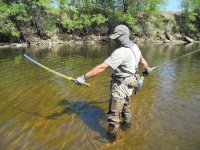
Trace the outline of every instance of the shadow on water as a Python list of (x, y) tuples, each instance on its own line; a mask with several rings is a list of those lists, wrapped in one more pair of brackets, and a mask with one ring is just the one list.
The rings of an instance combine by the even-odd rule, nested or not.
[(61, 112), (52, 114), (48, 116), (43, 115), (37, 112), (33, 112), (22, 109), (16, 106), (9, 106), (10, 108), (29, 114), (33, 116), (38, 117), (45, 119), (52, 120), (57, 120), (66, 114), (70, 115), (71, 114), (76, 114), (79, 118), (79, 119), (83, 121), (87, 127), (91, 130), (98, 133), (100, 135), (95, 137), (93, 137), (97, 140), (103, 142), (110, 142), (105, 138), (107, 137), (106, 132), (107, 117), (106, 114), (101, 107), (98, 106), (102, 104), (109, 102), (107, 100), (96, 102), (91, 102), (87, 100), (75, 101), (64, 99), (57, 104), (60, 106), (64, 107), (64, 108)]
[(74, 102), (71, 100), (64, 99), (59, 102), (59, 106), (63, 106), (64, 108), (64, 110), (58, 113), (55, 113), (47, 117), (49, 119), (57, 119), (63, 115), (68, 114), (77, 114), (79, 117), (90, 129), (99, 133), (99, 137), (96, 137), (94, 138), (98, 140), (99, 138), (106, 139), (106, 130), (105, 126), (107, 119), (107, 117), (105, 113), (102, 109), (102, 108), (97, 105), (99, 105), (108, 102), (106, 101), (94, 102), (90, 102), (87, 100), (78, 101)]

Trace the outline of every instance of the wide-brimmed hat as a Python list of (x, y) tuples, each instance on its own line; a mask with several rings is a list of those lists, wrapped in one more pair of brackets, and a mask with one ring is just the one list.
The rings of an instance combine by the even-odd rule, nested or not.
[(124, 35), (129, 35), (129, 28), (127, 26), (123, 25), (119, 25), (115, 27), (114, 32), (113, 34), (109, 36), (110, 39), (114, 39), (113, 40), (118, 38), (119, 36)]

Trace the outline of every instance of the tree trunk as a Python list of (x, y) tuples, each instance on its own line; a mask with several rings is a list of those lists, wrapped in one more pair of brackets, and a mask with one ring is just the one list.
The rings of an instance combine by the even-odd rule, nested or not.
[(128, 12), (129, 1), (128, 3), (129, 0), (123, 0), (123, 12), (126, 13)]

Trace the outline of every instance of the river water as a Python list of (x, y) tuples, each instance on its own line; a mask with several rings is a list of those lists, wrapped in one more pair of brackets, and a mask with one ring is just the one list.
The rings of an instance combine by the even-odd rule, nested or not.
[[(28, 49), (14, 49), (10, 48), (0, 49), (0, 150), (19, 150), (48, 150), (92, 150), (96, 149), (105, 150), (173, 150), (200, 150), (200, 52), (195, 53), (157, 69), (145, 80), (142, 90), (132, 97), (132, 109), (133, 117), (131, 129), (127, 130), (120, 129), (117, 139), (114, 143), (104, 142), (98, 140), (99, 137), (105, 137), (106, 133), (107, 121), (106, 114), (108, 109), (110, 77), (112, 70), (108, 69), (99, 75), (86, 81), (91, 83), (90, 87), (76, 85), (72, 82), (55, 75), (32, 63), (23, 57), (24, 53), (50, 68), (64, 74), (75, 78), (83, 74), (106, 59), (116, 47), (115, 45), (73, 46), (62, 46), (49, 49), (36, 48)], [(144, 44), (140, 46), (143, 55), (151, 66), (156, 66), (190, 52), (200, 49), (200, 45), (193, 45), (189, 46), (181, 45), (162, 45)]]

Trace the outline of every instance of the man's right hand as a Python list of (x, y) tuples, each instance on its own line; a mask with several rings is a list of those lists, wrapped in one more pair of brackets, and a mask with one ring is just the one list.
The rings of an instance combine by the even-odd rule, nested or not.
[(151, 68), (152, 67), (147, 67), (147, 69), (143, 72), (143, 76), (146, 77), (155, 69), (155, 67)]

